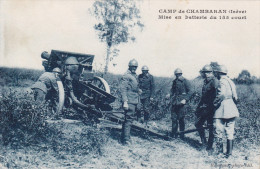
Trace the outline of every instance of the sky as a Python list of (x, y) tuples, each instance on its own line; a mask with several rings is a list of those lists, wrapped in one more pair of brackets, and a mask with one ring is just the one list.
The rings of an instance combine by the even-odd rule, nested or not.
[[(199, 74), (199, 70), (206, 64), (213, 62), (217, 62), (226, 66), (230, 77), (237, 77), (240, 72), (244, 69), (248, 70), (254, 76), (260, 77), (260, 1), (196, 1), (180, 0), (176, 1), (162, 0), (143, 0), (137, 4), (141, 11), (142, 20), (145, 26), (142, 32), (135, 32), (136, 42), (118, 45), (120, 51), (119, 56), (110, 63), (109, 72), (119, 74), (123, 74), (127, 69), (129, 60), (135, 58), (139, 63), (139, 65), (137, 73), (141, 73), (141, 68), (144, 64), (148, 66), (151, 74), (158, 76), (171, 77), (176, 68), (182, 68), (184, 77), (191, 78), (196, 78)], [(0, 66), (42, 69), (42, 60), (40, 56), (43, 51), (62, 50), (95, 55), (94, 69), (100, 70), (104, 64), (103, 62), (106, 55), (106, 45), (100, 42), (93, 26), (98, 22), (89, 12), (89, 8), (91, 8), (94, 1), (90, 0), (33, 0), (0, 0)], [(246, 10), (246, 14), (227, 14), (230, 16), (246, 16), (247, 20), (212, 20), (184, 19), (186, 15), (196, 15), (200, 16), (204, 14), (180, 14), (184, 18), (180, 20), (172, 19), (158, 19), (160, 9), (174, 9), (178, 10), (199, 9), (215, 9), (238, 10)], [(174, 17), (179, 14), (170, 14), (163, 14)], [(212, 14), (205, 14), (208, 18)]]

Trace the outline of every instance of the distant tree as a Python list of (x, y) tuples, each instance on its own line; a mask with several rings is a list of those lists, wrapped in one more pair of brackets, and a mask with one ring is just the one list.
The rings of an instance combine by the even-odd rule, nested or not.
[(105, 61), (106, 61), (104, 70), (106, 75), (107, 71), (108, 73), (108, 68), (109, 62), (113, 60), (114, 57), (118, 56), (119, 51), (116, 46), (122, 43), (126, 43), (130, 40), (135, 42), (136, 37), (132, 34), (135, 27), (143, 28), (144, 26), (141, 21), (140, 10), (137, 8), (135, 0), (96, 0), (93, 5), (91, 12), (100, 22), (94, 26), (95, 29), (98, 33), (99, 38), (101, 42), (105, 42), (107, 49)]
[(239, 74), (238, 79), (249, 79), (251, 76), (250, 72), (247, 70), (241, 70), (243, 71)]
[(249, 71), (247, 70), (242, 70), (240, 74), (238, 76), (236, 80), (238, 83), (243, 84), (252, 84), (253, 82), (252, 78), (251, 80), (251, 75)]

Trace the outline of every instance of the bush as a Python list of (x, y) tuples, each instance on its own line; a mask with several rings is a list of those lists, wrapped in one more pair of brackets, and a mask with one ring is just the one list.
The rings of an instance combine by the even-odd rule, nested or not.
[(42, 147), (44, 150), (50, 148), (61, 158), (66, 155), (74, 155), (76, 154), (81, 155), (90, 154), (101, 155), (103, 147), (107, 141), (108, 137), (106, 132), (96, 128), (87, 126), (82, 123), (71, 124), (61, 120), (51, 120), (54, 114), (47, 104), (36, 104), (33, 99), (32, 91), (23, 91), (21, 87), (17, 89), (11, 88), (3, 90), (0, 102), (0, 127), (4, 146), (10, 145), (13, 149), (21, 148), (25, 146), (33, 146)]
[(260, 86), (255, 84), (253, 85), (237, 85), (237, 90), (238, 94), (239, 102), (237, 105), (240, 115), (240, 117), (237, 122), (236, 132), (237, 142), (241, 145), (259, 145), (260, 141), (259, 137), (260, 133), (260, 116), (259, 112), (260, 108), (260, 89), (259, 91)]
[(36, 104), (33, 100), (32, 93), (28, 91), (26, 92), (20, 92), (10, 87), (9, 90), (5, 90), (1, 97), (0, 104), (1, 105), (0, 112), (0, 122), (1, 132), (3, 137), (3, 141), (5, 145), (9, 144), (16, 145), (25, 145), (34, 144), (38, 142), (43, 138), (44, 138), (47, 131), (46, 126), (45, 118), (46, 118), (48, 111), (50, 114), (50, 110), (47, 107), (47, 105), (40, 105)]

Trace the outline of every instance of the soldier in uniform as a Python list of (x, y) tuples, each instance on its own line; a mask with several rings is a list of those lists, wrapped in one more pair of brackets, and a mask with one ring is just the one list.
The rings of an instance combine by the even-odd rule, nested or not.
[(31, 88), (34, 92), (34, 99), (39, 103), (43, 103), (47, 100), (53, 100), (57, 99), (58, 94), (59, 90), (58, 88), (57, 81), (60, 81), (60, 77), (61, 71), (59, 68), (54, 68), (52, 72), (44, 72), (37, 81)]
[(146, 125), (149, 119), (149, 113), (150, 99), (152, 102), (154, 95), (154, 82), (153, 77), (149, 72), (149, 68), (147, 66), (143, 66), (142, 69), (142, 75), (141, 73), (138, 77), (139, 87), (142, 91), (142, 93), (140, 97), (140, 101), (142, 105), (141, 111), (143, 112), (144, 116), (144, 123), (145, 121)]
[(223, 152), (223, 144), (222, 136), (225, 132), (227, 139), (227, 147), (226, 158), (227, 158), (231, 155), (232, 155), (233, 144), (234, 134), (234, 129), (236, 118), (239, 117), (239, 113), (237, 108), (236, 105), (238, 99), (236, 91), (236, 87), (232, 80), (227, 76), (227, 69), (224, 65), (220, 65), (217, 71), (217, 75), (220, 84), (217, 90), (217, 96), (214, 102), (214, 104), (217, 108), (214, 115), (214, 122), (213, 122), (215, 130), (214, 135), (216, 142), (215, 152), (218, 154), (222, 152)]
[(34, 98), (38, 105), (39, 104), (43, 104), (47, 102), (48, 101), (50, 101), (48, 106), (49, 106), (54, 113), (56, 119), (57, 118), (58, 119), (60, 114), (62, 110), (60, 94), (62, 93), (59, 93), (64, 91), (63, 86), (60, 78), (61, 74), (61, 70), (57, 67), (53, 69), (52, 72), (45, 72), (41, 75), (37, 81), (31, 88), (32, 89), (34, 94)]
[(123, 76), (121, 79), (120, 86), (123, 108), (125, 112), (124, 123), (123, 121), (121, 140), (123, 144), (129, 144), (131, 143), (130, 136), (131, 126), (134, 119), (135, 114), (137, 106), (139, 102), (139, 90), (137, 77), (136, 72), (136, 70), (138, 66), (138, 62), (134, 59), (131, 59), (128, 65), (129, 67), (127, 71)]
[(215, 109), (213, 102), (216, 97), (216, 92), (218, 85), (218, 81), (214, 76), (212, 67), (210, 65), (206, 65), (201, 69), (202, 76), (205, 80), (202, 89), (202, 94), (201, 99), (199, 103), (195, 112), (197, 119), (195, 123), (196, 128), (202, 128), (206, 120), (209, 127), (209, 133), (208, 144), (206, 140), (204, 129), (202, 129), (198, 131), (201, 139), (202, 145), (204, 148), (207, 144), (207, 150), (211, 150), (212, 148), (213, 143), (214, 139), (213, 128), (213, 117)]
[(78, 78), (79, 68), (79, 63), (76, 57), (69, 57), (65, 60), (65, 64), (66, 74), (67, 75), (66, 78), (69, 79), (76, 79)]
[(68, 57), (65, 61), (65, 70), (66, 74), (65, 78), (66, 90), (69, 91), (73, 91), (73, 93), (77, 96), (79, 96), (83, 91), (82, 92), (82, 88), (79, 87), (79, 63), (76, 57)]
[[(187, 79), (185, 79), (182, 75), (182, 70), (179, 68), (177, 68), (174, 73), (176, 77), (175, 81), (174, 79), (173, 81), (170, 94), (171, 94), (172, 106), (171, 114), (172, 116), (172, 133), (173, 137), (177, 137), (177, 132), (179, 126), (180, 130), (180, 131), (184, 131), (185, 127), (184, 118), (186, 113), (187, 105), (188, 104), (186, 104), (189, 99), (190, 95), (190, 84)], [(184, 138), (184, 134), (182, 134), (180, 136), (182, 140)]]

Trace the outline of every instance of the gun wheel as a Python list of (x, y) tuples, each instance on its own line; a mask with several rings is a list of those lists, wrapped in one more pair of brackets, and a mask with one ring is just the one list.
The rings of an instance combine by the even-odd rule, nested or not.
[(108, 84), (103, 78), (95, 76), (92, 82), (92, 84), (101, 89), (105, 91), (110, 94), (110, 88)]

